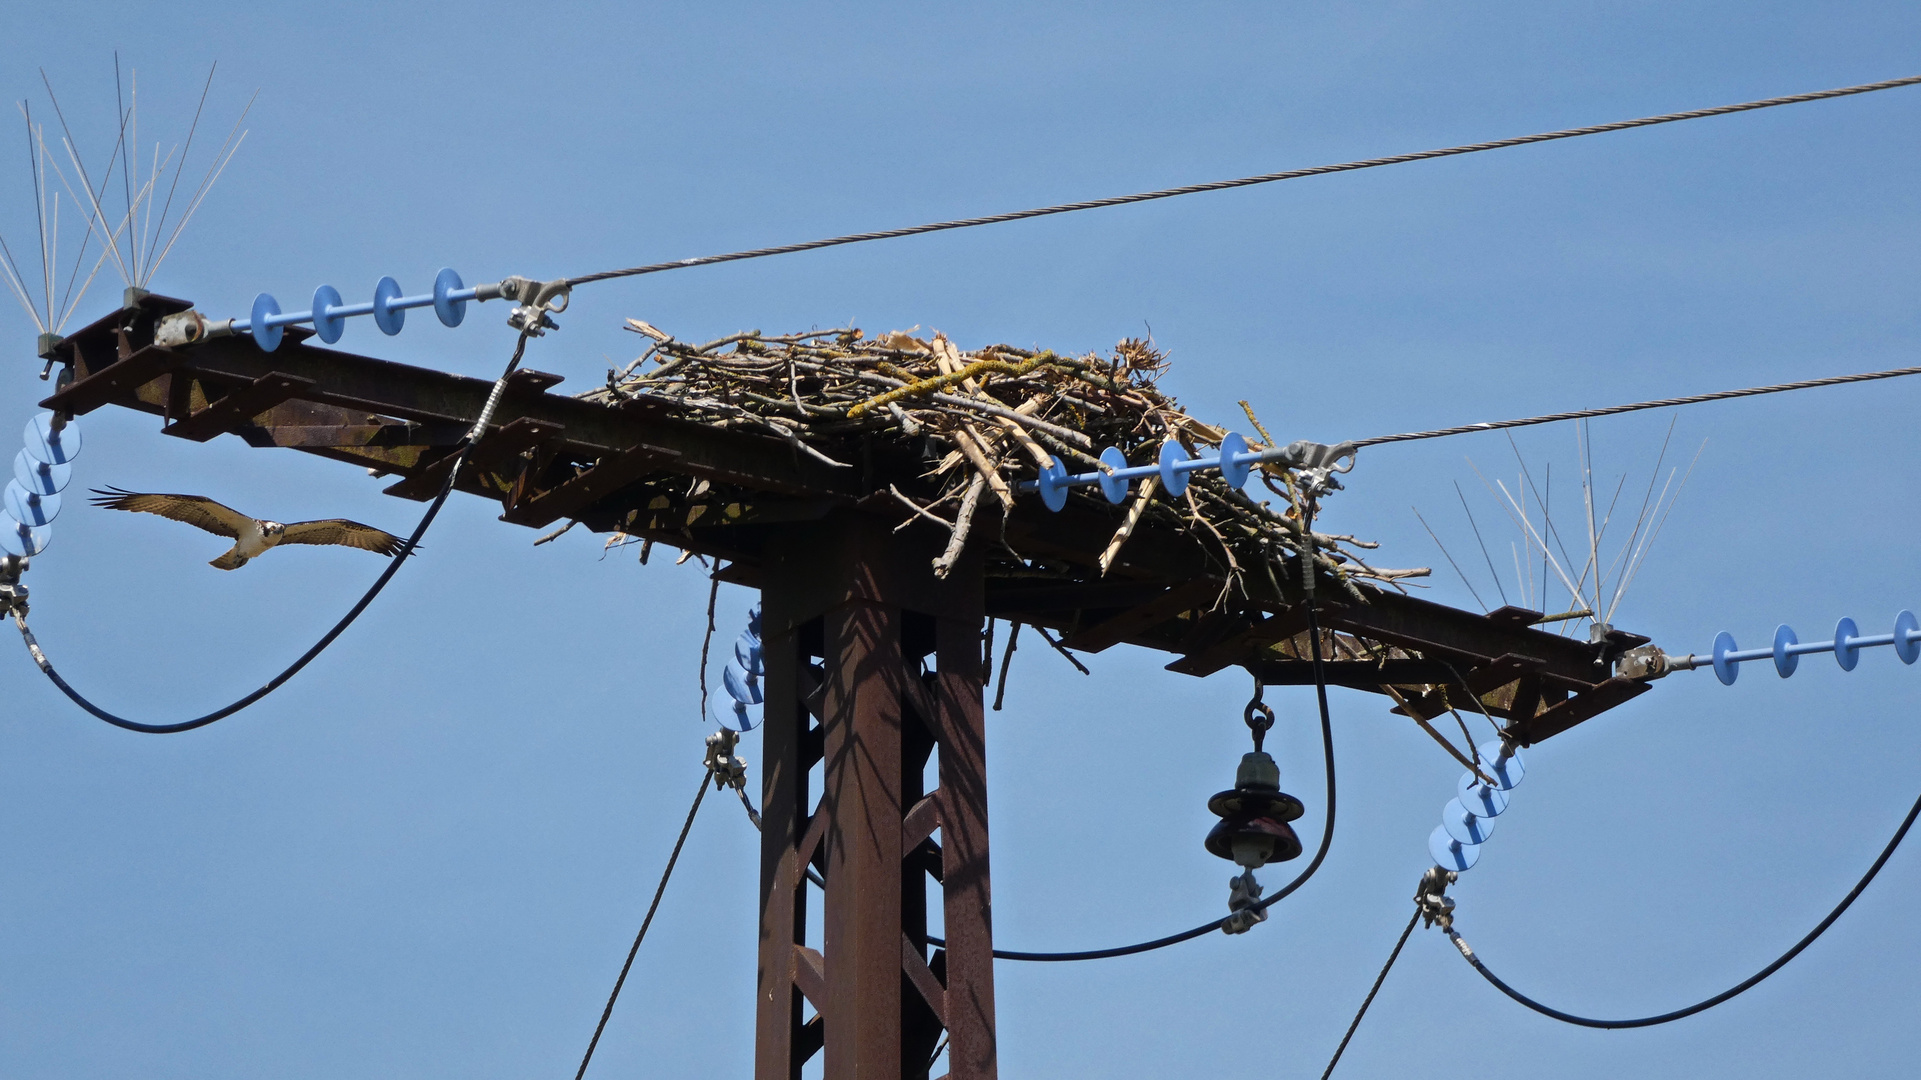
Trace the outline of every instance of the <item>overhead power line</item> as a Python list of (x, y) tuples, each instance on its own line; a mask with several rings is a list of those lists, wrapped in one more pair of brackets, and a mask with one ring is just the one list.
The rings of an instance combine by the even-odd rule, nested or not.
[[(1321, 842), (1312, 860), (1293, 880), (1244, 910), (1260, 913), (1296, 891), (1318, 871), (1329, 852), (1334, 834), (1336, 810), (1336, 775), (1324, 658), (1320, 646), (1321, 631), (1315, 604), (1310, 598), (1306, 609), (1325, 766), (1327, 809)], [(995, 959), (1036, 962), (1071, 962), (1123, 957), (1156, 950), (1197, 938), (1221, 929), (1231, 916), (1225, 916), (1181, 932), (1129, 945), (1081, 951), (1039, 952), (995, 949), (992, 954)], [(928, 939), (933, 945), (945, 947), (944, 939), (930, 935)]]
[(652, 900), (607, 1001), (576, 1074), (575, 1080), (582, 1080), (589, 1065), (641, 945), (650, 927), (705, 795), (709, 780), (714, 779), (711, 767), (702, 773), (700, 785), (670, 855)]
[(1329, 174), (1414, 162), (1630, 129), (1843, 97), (1921, 84), (1921, 75), (1695, 110), (1653, 116), (1410, 153), (1311, 167), (997, 214), (836, 237), (592, 273), (565, 279), (566, 285), (575, 286), (600, 281), (821, 249), (836, 246), (995, 224)]
[(1871, 883), (1891, 857), (1921, 813), (1921, 797), (1918, 797), (1899, 827), (1876, 859), (1857, 883), (1817, 926), (1779, 957), (1746, 980), (1718, 994), (1688, 1006), (1657, 1015), (1630, 1019), (1596, 1019), (1569, 1013), (1548, 1006), (1518, 991), (1494, 974), (1451, 926), (1445, 931), (1463, 956), (1488, 982), (1515, 1001), (1538, 1013), (1569, 1024), (1591, 1028), (1614, 1029), (1656, 1026), (1684, 1018), (1714, 1007), (1743, 993), (1784, 967), (1830, 928)]
[(263, 685), (225, 706), (193, 719), (170, 723), (147, 723), (122, 717), (99, 706), (66, 681), (55, 668), (29, 628), (24, 609), (15, 608), (13, 618), (32, 659), (54, 686), (75, 704), (102, 721), (125, 730), (153, 734), (173, 734), (197, 729), (236, 714), (269, 695), (295, 676), (336, 641), (374, 601), (417, 548), (419, 542), (450, 497), (469, 454), (486, 429), (509, 380), (523, 359), (528, 333), (522, 331), (508, 365), (494, 386), (475, 425), (460, 442), (438, 494), (386, 569), (339, 621), (302, 655)]
[(1921, 374), (1921, 367), (1907, 367), (1874, 372), (1837, 376), (1679, 397), (1500, 421), (1469, 424), (1432, 430), (1375, 437), (1354, 441), (1352, 445), (1357, 448), (1400, 442), (1422, 440), (1606, 416), (1653, 409), (1683, 406), (1714, 401), (1881, 380)]
[(1387, 960), (1360, 1006), (1348, 1029), (1333, 1054), (1320, 1079), (1329, 1080), (1338, 1063), (1410, 936), (1421, 916), (1421, 909), (1417, 907), (1397, 941)]

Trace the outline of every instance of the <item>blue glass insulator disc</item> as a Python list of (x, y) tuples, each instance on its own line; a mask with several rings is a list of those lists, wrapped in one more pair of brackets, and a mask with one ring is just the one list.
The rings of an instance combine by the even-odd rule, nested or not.
[(1897, 615), (1894, 632), (1895, 636), (1894, 647), (1899, 658), (1906, 664), (1913, 664), (1921, 655), (1921, 640), (1913, 636), (1921, 632), (1921, 623), (1911, 611), (1903, 610)]
[(51, 464), (36, 460), (24, 449), (17, 453), (14, 463), (14, 479), (29, 490), (41, 494), (58, 494), (70, 482), (72, 470), (71, 464)]
[(1729, 632), (1723, 631), (1717, 635), (1713, 646), (1712, 665), (1718, 679), (1725, 685), (1733, 685), (1738, 677), (1739, 666), (1727, 659), (1728, 654), (1736, 650), (1735, 640)]
[(1464, 773), (1457, 785), (1457, 796), (1462, 805), (1478, 816), (1491, 818), (1499, 815), (1508, 807), (1510, 800), (1506, 793), (1497, 787), (1482, 783), (1471, 773)]
[(4, 508), (13, 521), (33, 527), (48, 525), (59, 513), (61, 506), (61, 498), (58, 494), (42, 495), (25, 488), (17, 480), (8, 482), (4, 492)]
[(761, 704), (763, 699), (760, 687), (757, 680), (747, 675), (732, 662), (724, 668), (722, 676), (723, 685), (730, 697), (748, 704)]
[[(1124, 479), (1117, 479), (1104, 472), (1098, 474), (1098, 485), (1104, 496), (1111, 504), (1119, 504), (1126, 500), (1130, 484)], [(1112, 470), (1119, 470), (1127, 468), (1128, 464), (1122, 451), (1115, 447), (1110, 446), (1103, 450), (1098, 459)]]
[(1850, 618), (1843, 618), (1837, 623), (1834, 639), (1834, 654), (1837, 662), (1843, 670), (1852, 671), (1858, 662), (1859, 656), (1859, 647), (1852, 642), (1860, 636), (1856, 623)]
[(332, 310), (343, 306), (342, 296), (333, 286), (323, 284), (316, 289), (312, 304), (312, 316), (316, 335), (323, 343), (332, 344), (341, 339), (347, 316), (328, 313)]
[(1064, 508), (1067, 495), (1067, 486), (1065, 482), (1068, 475), (1064, 466), (1057, 457), (1050, 457), (1049, 467), (1041, 470), (1037, 482), (1037, 487), (1045, 505), (1051, 511), (1058, 512)]
[(390, 276), (384, 276), (376, 285), (374, 299), (374, 318), (377, 326), (385, 334), (392, 336), (401, 332), (405, 318), (406, 310), (393, 307), (393, 302), (402, 297), (402, 291), (396, 280)]
[(1487, 741), (1476, 748), (1481, 761), (1481, 770), (1494, 779), (1502, 790), (1511, 790), (1521, 782), (1525, 774), (1525, 768), (1517, 751), (1507, 749), (1499, 739)]
[(758, 677), (764, 675), (764, 667), (761, 640), (750, 631), (744, 631), (735, 643), (735, 657), (742, 670), (752, 676)]
[(1233, 459), (1238, 455), (1248, 453), (1248, 448), (1245, 439), (1237, 433), (1229, 433), (1222, 439), (1218, 466), (1221, 477), (1233, 488), (1238, 489), (1244, 486), (1249, 476), (1252, 465), (1247, 463), (1236, 463)]
[(1782, 624), (1777, 627), (1773, 643), (1773, 662), (1779, 676), (1784, 679), (1793, 675), (1798, 666), (1799, 655), (1788, 652), (1788, 648), (1799, 643), (1795, 633), (1787, 624)]
[(1160, 449), (1158, 460), (1161, 485), (1170, 497), (1180, 498), (1185, 492), (1189, 478), (1189, 472), (1175, 470), (1175, 464), (1188, 461), (1190, 457), (1182, 446), (1176, 441), (1170, 439), (1163, 443)]
[(1429, 852), (1436, 864), (1448, 870), (1459, 872), (1470, 869), (1478, 860), (1481, 845), (1464, 845), (1449, 835), (1445, 828), (1437, 826), (1429, 836)]
[(0, 519), (0, 552), (21, 557), (32, 557), (44, 551), (50, 541), (51, 530), (49, 526), (32, 527), (6, 519)]
[(42, 412), (28, 422), (24, 432), (25, 452), (36, 461), (58, 466), (69, 463), (80, 453), (82, 441), (79, 425), (71, 419), (56, 428), (54, 413)]
[(451, 268), (443, 268), (437, 276), (433, 290), (435, 314), (446, 327), (456, 327), (462, 322), (468, 301), (464, 299), (453, 299), (451, 294), (465, 288), (458, 273)]
[(1465, 845), (1484, 843), (1492, 833), (1495, 823), (1492, 819), (1472, 813), (1456, 798), (1445, 804), (1442, 813), (1442, 826), (1453, 839)]
[(250, 332), (259, 348), (267, 352), (275, 351), (284, 337), (284, 327), (278, 325), (268, 326), (267, 319), (282, 313), (276, 299), (269, 294), (261, 293), (254, 299), (250, 316)]

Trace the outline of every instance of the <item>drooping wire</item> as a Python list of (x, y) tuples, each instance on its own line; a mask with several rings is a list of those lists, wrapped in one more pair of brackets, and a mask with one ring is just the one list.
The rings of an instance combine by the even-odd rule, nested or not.
[(98, 706), (74, 688), (54, 668), (29, 628), (24, 613), (16, 609), (14, 620), (35, 663), (66, 697), (94, 716), (114, 726), (141, 733), (172, 734), (203, 727), (241, 711), (278, 689), (328, 648), (373, 602), (409, 557), (450, 496), (469, 452), (487, 427), (503, 393), (508, 380), (522, 360), (529, 334), (522, 332), (507, 367), (495, 384), (477, 421), (462, 442), (439, 493), (388, 566), (363, 595), (334, 626), (294, 662), (256, 690), (219, 709), (196, 718), (169, 724), (150, 724), (123, 718)]
[(987, 225), (1316, 176), (1433, 159), (1815, 101), (1921, 84), (1921, 75), (1904, 78), (1696, 110), (1666, 114), (1418, 152), (1339, 163), (1010, 212), (837, 237), (592, 273), (565, 279), (572, 285), (814, 250), (843, 245)]
[(1353, 441), (1356, 448), (1436, 438), (1606, 416), (1653, 409), (1683, 406), (1714, 401), (1889, 379), (1921, 374), (1921, 366), (1915, 366), (1716, 392), (1500, 421), (1469, 424), (1432, 430), (1375, 437)]
[[(1327, 808), (1322, 839), (1313, 859), (1293, 880), (1244, 910), (1263, 911), (1295, 892), (1317, 872), (1328, 854), (1335, 831), (1336, 807), (1336, 771), (1324, 663), (1320, 642), (1320, 627), (1314, 599), (1306, 600), (1325, 767)], [(1104, 959), (1140, 954), (1194, 939), (1220, 929), (1230, 915), (1175, 934), (1130, 945), (1101, 949), (1060, 952), (1035, 952), (995, 949), (992, 954), (996, 959), (1035, 962), (1062, 962)], [(928, 936), (933, 945), (944, 947), (943, 939)]]
[(1321, 1080), (1328, 1080), (1397, 959), (1421, 916), (1421, 909), (1417, 907), (1398, 939), (1390, 955), (1363, 1001), (1321, 1076)]
[(1613, 1020), (1584, 1017), (1550, 1007), (1518, 991), (1494, 974), (1453, 928), (1446, 932), (1466, 960), (1492, 985), (1517, 1002), (1538, 1013), (1566, 1023), (1590, 1028), (1613, 1029), (1648, 1027), (1672, 1022), (1712, 1008), (1737, 996), (1758, 984), (1786, 965), (1823, 934), (1851, 905), (1873, 880), (1898, 847), (1921, 813), (1921, 798), (1919, 796), (1892, 838), (1864, 875), (1838, 904), (1816, 927), (1778, 958), (1744, 981), (1703, 1001), (1665, 1013), (1640, 1018)]
[(713, 775), (710, 769), (703, 772), (698, 790), (673, 848), (644, 919), (623, 964), (577, 1072), (575, 1080), (581, 1080), (591, 1060), (640, 947), (657, 911), (663, 895)]

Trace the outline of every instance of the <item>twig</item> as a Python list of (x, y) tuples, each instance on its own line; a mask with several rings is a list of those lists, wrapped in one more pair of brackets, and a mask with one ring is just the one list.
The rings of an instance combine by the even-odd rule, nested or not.
[(946, 550), (932, 563), (935, 576), (940, 579), (945, 579), (962, 554), (982, 492), (985, 487), (985, 477), (977, 475), (969, 485), (960, 505)]
[(567, 532), (577, 525), (579, 521), (575, 519), (569, 521), (564, 525), (538, 538), (533, 542), (533, 546), (539, 546), (551, 542)]
[(715, 618), (715, 611), (720, 580), (718, 576), (719, 568), (717, 559), (715, 567), (710, 577), (710, 591), (707, 604), (706, 626), (701, 650), (699, 670), (700, 710), (701, 723), (705, 724), (708, 713), (708, 703), (709, 693), (706, 676), (711, 642), (716, 629)]
[(895, 485), (889, 484), (889, 491), (896, 499), (920, 517), (950, 530), (954, 528), (953, 524), (929, 512), (909, 497), (899, 491)]
[(1007, 643), (1001, 662), (998, 686), (993, 706), (993, 711), (1001, 711), (1006, 690), (1008, 674), (1011, 666), (1011, 659), (1016, 649), (1018, 637), (1023, 624), (1017, 621), (1012, 623)]
[(1141, 485), (1123, 522), (1099, 557), (1099, 568), (1103, 577), (1109, 571), (1119, 552), (1143, 516), (1157, 489), (1158, 478), (1150, 476)]
[(1035, 629), (1051, 647), (1070, 662), (1082, 675), (1091, 675), (1090, 670), (1084, 665), (1043, 627), (1036, 625)]
[(980, 475), (993, 491), (1006, 510), (1012, 511), (1014, 503), (1013, 494), (1003, 477), (999, 476), (998, 469), (987, 457), (979, 436), (972, 428), (963, 423), (950, 434), (956, 445), (974, 466)]

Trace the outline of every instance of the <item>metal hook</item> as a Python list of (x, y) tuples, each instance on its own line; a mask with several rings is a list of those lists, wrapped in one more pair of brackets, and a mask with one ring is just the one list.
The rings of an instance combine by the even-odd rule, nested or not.
[(1244, 710), (1244, 720), (1252, 734), (1255, 752), (1263, 752), (1264, 735), (1275, 724), (1275, 715), (1272, 709), (1263, 702), (1264, 684), (1256, 677), (1254, 694)]

